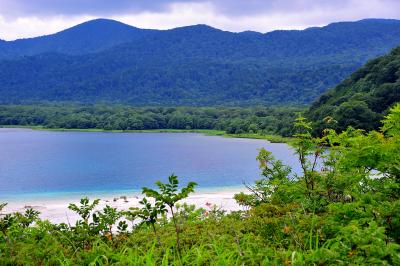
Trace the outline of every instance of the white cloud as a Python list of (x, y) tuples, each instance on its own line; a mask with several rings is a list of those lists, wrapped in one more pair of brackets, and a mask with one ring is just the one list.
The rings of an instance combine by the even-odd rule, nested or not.
[(147, 12), (132, 15), (118, 16), (112, 17), (128, 24), (143, 28), (162, 29), (168, 29), (176, 27), (197, 24), (206, 24), (220, 29), (238, 32), (239, 31), (252, 30), (262, 32), (266, 32), (278, 29), (303, 29), (309, 27), (326, 25), (333, 22), (344, 21), (352, 21), (367, 18), (400, 18), (400, 12), (391, 5), (383, 5), (381, 0), (371, 0), (367, 1), (353, 0), (349, 0), (335, 9), (330, 6), (323, 6), (315, 5), (307, 9), (285, 11), (281, 10), (273, 12), (233, 15), (221, 13), (217, 7), (210, 2), (194, 3), (178, 3), (172, 4), (170, 9), (166, 12), (161, 13)]
[(198, 24), (208, 24), (213, 25), (216, 21), (220, 21), (222, 18), (215, 13), (211, 4), (207, 3), (175, 3), (170, 5), (170, 7), (167, 11), (158, 13), (154, 12), (144, 12), (137, 14), (117, 16), (111, 17), (114, 19), (140, 28), (161, 29), (170, 29), (176, 27)]
[(90, 16), (69, 17), (59, 16), (55, 16), (42, 18), (36, 17), (22, 17), (12, 20), (6, 20), (4, 17), (0, 16), (0, 39), (13, 40), (23, 38), (27, 38), (50, 34), (54, 33), (83, 22), (95, 18)]

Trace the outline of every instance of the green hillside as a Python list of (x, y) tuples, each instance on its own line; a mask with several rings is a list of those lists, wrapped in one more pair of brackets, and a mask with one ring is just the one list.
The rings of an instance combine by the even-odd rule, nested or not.
[(275, 31), (265, 34), (253, 32), (232, 33), (203, 25), (197, 25), (167, 30), (141, 30), (111, 21), (100, 20), (89, 22), (50, 36), (12, 42), (0, 43), (0, 55), (8, 54), (8, 58), (0, 61), (0, 103), (30, 103), (47, 101), (95, 103), (102, 102), (147, 106), (162, 105), (167, 106), (186, 105), (206, 106), (219, 105), (230, 106), (263, 104), (309, 104), (329, 88), (333, 87), (368, 60), (386, 53), (400, 44), (400, 20), (369, 19), (355, 22), (334, 23), (324, 27), (295, 31)]
[(327, 117), (332, 117), (335, 121), (330, 125), (337, 129), (342, 130), (349, 126), (367, 130), (376, 129), (380, 126), (379, 122), (390, 106), (400, 101), (400, 47), (397, 47), (388, 54), (369, 62), (363, 67), (355, 72), (348, 78), (337, 86), (324, 94), (315, 102), (311, 106), (307, 114), (316, 124), (317, 131), (319, 131), (325, 126), (323, 120)]

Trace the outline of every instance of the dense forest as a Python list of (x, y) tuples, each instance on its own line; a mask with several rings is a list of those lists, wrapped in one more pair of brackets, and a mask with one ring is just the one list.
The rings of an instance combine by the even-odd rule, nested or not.
[(275, 134), (283, 136), (291, 136), (293, 129), (293, 121), (306, 108), (298, 107), (265, 107), (243, 108), (211, 107), (142, 107), (95, 105), (84, 106), (80, 105), (63, 104), (49, 105), (0, 105), (0, 125), (7, 126), (40, 126), (51, 129), (93, 129), (116, 130), (141, 130), (164, 129), (209, 129), (225, 131), (229, 134), (255, 133), (260, 134)]
[(33, 38), (18, 39), (14, 41), (4, 41), (0, 40), (0, 59), (12, 59), (25, 56), (36, 55), (50, 52), (54, 52), (62, 54), (77, 55), (99, 52), (123, 43), (132, 42), (154, 32), (153, 30), (146, 30), (137, 28), (120, 22), (107, 19), (96, 19), (94, 20), (80, 24), (57, 33)]
[(191, 26), (162, 31), (137, 29), (114, 21), (102, 20), (91, 21), (53, 35), (11, 42), (0, 42), (0, 53), (4, 56), (0, 63), (0, 103), (30, 103), (44, 101), (107, 102), (146, 106), (210, 106), (217, 105), (232, 106), (261, 104), (265, 105), (294, 103), (299, 104), (310, 103), (329, 88), (337, 84), (368, 60), (385, 53), (400, 43), (400, 21), (371, 19), (354, 22), (335, 23), (319, 28), (311, 28), (300, 31), (276, 31), (264, 34), (253, 32), (234, 33), (220, 30), (204, 25)]
[[(0, 41), (0, 59), (14, 59), (29, 56), (50, 53), (55, 53), (67, 55), (78, 55), (93, 54), (115, 48), (114, 52), (120, 49), (137, 49), (141, 51), (132, 51), (145, 56), (154, 52), (156, 56), (163, 51), (173, 51), (174, 54), (163, 54), (167, 57), (173, 57), (177, 55), (177, 50), (187, 57), (208, 58), (215, 57), (229, 59), (239, 59), (246, 56), (253, 58), (259, 57), (273, 59), (288, 56), (325, 56), (345, 53), (355, 59), (367, 58), (385, 52), (389, 48), (399, 44), (400, 21), (388, 19), (366, 19), (354, 22), (339, 22), (330, 24), (324, 27), (313, 27), (302, 30), (280, 30), (264, 33), (249, 31), (236, 33), (217, 29), (203, 24), (181, 27), (168, 30), (158, 30), (140, 29), (111, 19), (95, 19), (83, 23), (54, 34), (12, 41)], [(350, 55), (350, 50), (356, 54)]]
[[(112, 264), (127, 265), (400, 265), (400, 174), (399, 169), (400, 153), (400, 103), (389, 112), (383, 121), (381, 131), (364, 132), (350, 127), (341, 133), (329, 129), (321, 138), (312, 138), (312, 125), (303, 118), (296, 119), (293, 147), (303, 170), (301, 175), (290, 176), (291, 169), (275, 159), (269, 151), (262, 149), (257, 157), (263, 177), (254, 184), (247, 184), (250, 192), (235, 195), (235, 200), (245, 208), (241, 211), (227, 213), (217, 206), (206, 206), (202, 208), (182, 204), (182, 200), (195, 190), (196, 184), (191, 182), (182, 187), (177, 176), (171, 175), (166, 183), (157, 181), (157, 188), (143, 188), (143, 197), (139, 206), (123, 212), (107, 205), (103, 210), (96, 208), (99, 201), (83, 198), (78, 204), (72, 203), (68, 207), (82, 217), (74, 224), (54, 224), (40, 219), (38, 211), (28, 208), (25, 213), (0, 214), (0, 261), (6, 265), (108, 265)], [(321, 169), (315, 162), (322, 157), (324, 161)], [(0, 212), (7, 205), (1, 204)]]
[[(0, 125), (11, 126), (40, 126), (46, 128), (122, 130), (183, 129), (187, 130), (194, 129), (220, 130), (230, 134), (243, 134), (248, 133), (261, 134), (273, 134), (288, 137), (294, 132), (292, 124), (296, 117), (305, 111), (305, 107), (292, 107), (288, 106), (274, 107), (223, 107), (133, 107), (128, 105), (51, 103), (46, 104), (18, 105), (0, 105)], [(320, 96), (304, 114), (313, 122), (315, 133), (320, 135), (329, 122), (328, 127), (341, 131), (349, 126), (367, 130), (377, 129), (381, 126), (380, 121), (392, 105), (400, 101), (400, 47), (392, 50), (389, 54), (370, 61), (364, 66), (352, 74), (345, 80), (334, 88)]]
[(380, 57), (369, 62), (333, 89), (320, 96), (318, 100), (314, 102), (307, 113), (308, 117), (315, 122), (315, 128), (320, 133), (324, 125), (324, 118), (329, 117), (331, 127), (339, 130), (343, 130), (350, 126), (357, 128), (368, 130), (377, 129), (381, 126), (380, 121), (391, 106), (400, 101), (400, 47), (397, 47), (387, 55)]

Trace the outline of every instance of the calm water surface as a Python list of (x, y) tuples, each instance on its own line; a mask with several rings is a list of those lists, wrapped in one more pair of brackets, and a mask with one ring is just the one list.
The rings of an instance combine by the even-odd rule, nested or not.
[(295, 172), (299, 171), (299, 167), (291, 149), (285, 144), (273, 144), (263, 140), (239, 139), (208, 136), (193, 133), (103, 133), (81, 132), (57, 132), (37, 131), (21, 129), (0, 129), (0, 199), (34, 194), (132, 190), (138, 190), (144, 186), (152, 186), (156, 180), (165, 180), (172, 172), (179, 176), (182, 182), (193, 181), (197, 182), (200, 188), (214, 188), (241, 185), (243, 181), (252, 182), (260, 177), (256, 159), (258, 149), (264, 147), (273, 152), (274, 156), (294, 168)]

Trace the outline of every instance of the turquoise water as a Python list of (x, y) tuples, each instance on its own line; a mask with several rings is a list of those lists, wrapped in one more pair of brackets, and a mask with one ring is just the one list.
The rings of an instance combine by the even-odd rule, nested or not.
[(276, 157), (294, 168), (294, 172), (299, 172), (299, 166), (293, 154), (293, 150), (285, 144), (273, 144), (263, 140), (241, 139), (227, 138), (190, 133), (112, 133), (35, 131), (23, 129), (0, 129), (0, 199), (27, 197), (38, 195), (52, 197), (74, 193), (82, 194), (100, 192), (104, 193), (124, 191), (139, 192), (143, 186), (153, 186), (156, 180), (165, 180), (172, 173), (178, 175), (182, 183), (193, 181), (197, 182), (201, 190), (240, 186), (244, 182), (252, 182), (260, 177), (256, 156), (259, 148), (264, 147), (273, 152)]

